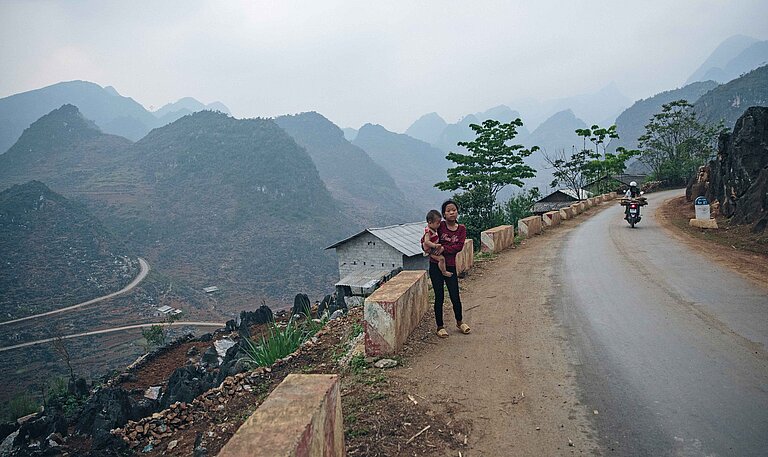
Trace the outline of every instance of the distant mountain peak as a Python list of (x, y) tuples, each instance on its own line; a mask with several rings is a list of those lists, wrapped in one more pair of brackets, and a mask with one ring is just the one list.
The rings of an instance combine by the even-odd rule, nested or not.
[[(696, 70), (691, 75), (687, 80), (685, 84), (687, 85), (693, 82), (711, 80), (722, 83), (727, 81), (739, 75), (729, 75), (726, 68), (731, 61), (735, 59), (746, 50), (761, 41), (753, 37), (742, 35), (733, 35), (722, 41)], [(750, 70), (756, 67), (753, 67), (746, 70)]]
[(230, 110), (222, 103), (218, 101), (206, 105), (192, 97), (183, 97), (175, 102), (166, 104), (157, 110), (153, 112), (155, 116), (162, 119), (167, 123), (171, 122), (187, 114), (204, 110), (219, 111), (230, 115)]
[(80, 136), (84, 135), (95, 136), (101, 133), (99, 127), (92, 121), (84, 117), (77, 107), (71, 104), (65, 104), (60, 107), (50, 112), (31, 124), (29, 128), (25, 130), (21, 137), (35, 133), (40, 130), (45, 130), (47, 136), (54, 138), (58, 141), (65, 140), (74, 133)]
[(414, 138), (433, 144), (437, 142), (442, 132), (447, 125), (445, 120), (435, 112), (431, 112), (422, 116), (413, 123), (404, 133)]

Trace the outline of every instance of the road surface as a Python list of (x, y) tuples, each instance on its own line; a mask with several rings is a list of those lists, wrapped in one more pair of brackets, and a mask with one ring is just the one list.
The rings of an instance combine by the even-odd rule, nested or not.
[(39, 318), (56, 314), (67, 312), (113, 298), (126, 293), (134, 289), (146, 277), (150, 270), (149, 264), (144, 259), (139, 257), (140, 271), (136, 278), (124, 288), (116, 292), (89, 300), (75, 305), (47, 312), (7, 321), (3, 322), (0, 322), (0, 326), (6, 325)]
[(682, 194), (682, 190), (651, 194), (641, 222), (633, 230), (622, 218), (622, 207), (607, 208), (568, 233), (559, 255), (562, 260), (553, 277), (557, 291), (555, 308), (559, 322), (568, 334), (571, 361), (575, 365), (583, 403), (596, 412), (593, 417), (601, 445), (607, 455), (690, 456), (768, 456), (768, 286), (763, 287), (713, 263), (667, 235), (652, 215), (663, 200)]
[[(156, 325), (166, 326), (188, 326), (211, 327), (223, 328), (226, 325), (222, 323), (208, 322), (181, 321), (183, 322), (175, 322), (171, 323), (161, 322), (138, 324), (113, 328), (92, 331), (76, 334), (62, 336), (61, 339), (69, 339), (82, 337), (116, 332), (149, 327)], [(55, 337), (4, 347), (0, 348), (0, 352), (41, 344), (48, 343), (57, 339)]]

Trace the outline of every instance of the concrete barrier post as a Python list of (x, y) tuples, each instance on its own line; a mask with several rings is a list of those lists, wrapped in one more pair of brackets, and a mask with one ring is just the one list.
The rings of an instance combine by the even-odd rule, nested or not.
[(498, 253), (509, 247), (514, 247), (514, 227), (510, 225), (503, 225), (481, 232), (481, 252), (487, 252)]
[(570, 207), (574, 217), (580, 214), (581, 212), (581, 206), (577, 203), (575, 203), (570, 206)]
[(566, 207), (558, 210), (561, 220), (565, 220), (570, 219), (573, 217), (572, 207)]
[(559, 211), (551, 211), (544, 213), (542, 220), (545, 226), (555, 226), (560, 224), (561, 215)]
[(474, 246), (473, 239), (467, 238), (465, 241), (463, 249), (456, 256), (456, 266), (457, 272), (460, 276), (467, 272), (468, 270), (472, 268), (474, 261)]
[(540, 233), (542, 229), (542, 224), (540, 216), (533, 216), (525, 218), (518, 220), (518, 227), (520, 235), (526, 237), (530, 237)]
[(343, 418), (341, 409), (340, 384), (337, 375), (317, 375), (289, 374), (237, 431), (217, 455), (221, 457), (248, 457), (257, 455), (264, 457), (311, 456), (342, 457), (345, 453)]
[(422, 270), (406, 270), (399, 273), (367, 298), (364, 303), (365, 350), (367, 355), (371, 356), (376, 355), (395, 354), (401, 350), (406, 339), (417, 325), (425, 312), (429, 309), (428, 296), (428, 274)]

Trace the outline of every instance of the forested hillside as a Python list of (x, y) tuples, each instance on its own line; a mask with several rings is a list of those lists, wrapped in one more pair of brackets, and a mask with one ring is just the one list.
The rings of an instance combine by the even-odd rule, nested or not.
[(0, 252), (3, 258), (0, 267), (0, 322), (60, 308), (114, 292), (128, 284), (138, 273), (138, 263), (127, 248), (120, 243), (83, 207), (50, 190), (41, 182), (31, 181), (22, 185), (16, 185), (0, 192)]
[(702, 96), (694, 102), (696, 111), (706, 122), (716, 123), (723, 119), (726, 128), (731, 129), (735, 126), (736, 121), (743, 115), (747, 108), (754, 106), (768, 106), (768, 65), (756, 69), (740, 77), (713, 89)]
[(255, 303), (261, 300), (287, 300), (298, 292), (323, 293), (329, 291), (337, 275), (334, 255), (322, 248), (352, 231), (351, 222), (324, 186), (309, 155), (272, 121), (261, 119), (238, 120), (221, 113), (205, 111), (185, 117), (165, 127), (156, 129), (137, 143), (101, 133), (81, 116), (76, 108), (63, 106), (34, 124), (7, 154), (0, 155), (0, 170), (5, 170), (3, 184), (20, 179), (52, 179), (59, 194), (84, 202), (96, 217), (137, 255), (146, 256), (154, 268), (196, 290), (215, 284), (223, 290), (218, 298), (222, 307), (242, 307), (244, 302)]

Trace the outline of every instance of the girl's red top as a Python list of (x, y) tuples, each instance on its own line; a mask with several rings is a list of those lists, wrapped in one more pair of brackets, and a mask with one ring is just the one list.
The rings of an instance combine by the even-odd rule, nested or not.
[[(463, 224), (459, 224), (456, 231), (452, 231), (448, 229), (445, 221), (442, 221), (438, 229), (439, 243), (443, 246), (444, 250), (442, 254), (445, 258), (446, 264), (448, 266), (456, 266), (456, 254), (463, 249), (466, 236), (466, 229)], [(438, 263), (435, 260), (430, 257), (430, 263)]]

